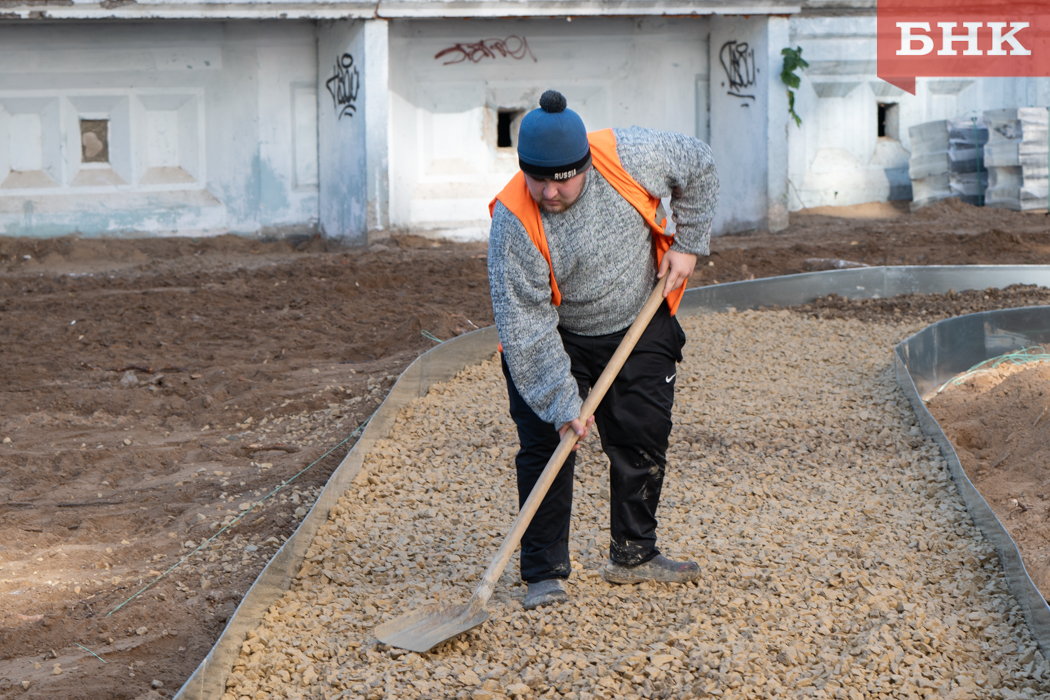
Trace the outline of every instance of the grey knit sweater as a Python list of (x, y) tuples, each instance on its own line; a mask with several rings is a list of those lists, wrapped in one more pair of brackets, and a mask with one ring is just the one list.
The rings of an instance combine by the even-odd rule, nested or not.
[[(651, 231), (640, 214), (592, 167), (578, 201), (567, 211), (554, 214), (540, 212), (562, 301), (557, 308), (551, 302), (550, 269), (518, 219), (500, 202), (495, 206), (490, 234), (488, 263), (495, 322), (514, 384), (531, 408), (545, 421), (558, 426), (580, 416), (581, 402), (557, 328), (592, 337), (621, 331), (632, 323), (655, 284), (656, 268)], [(654, 197), (671, 197), (672, 215), (677, 227), (672, 250), (707, 256), (711, 223), (716, 209), (719, 187), (710, 149), (703, 141), (679, 134), (636, 128), (615, 130), (618, 155), (625, 170)]]

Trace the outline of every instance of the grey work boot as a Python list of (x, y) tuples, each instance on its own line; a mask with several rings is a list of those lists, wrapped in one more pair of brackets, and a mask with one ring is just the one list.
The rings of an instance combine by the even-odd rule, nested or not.
[(685, 583), (700, 578), (700, 567), (694, 562), (678, 562), (668, 559), (662, 555), (658, 555), (652, 559), (634, 567), (619, 565), (608, 560), (601, 570), (601, 577), (607, 582), (615, 584), (633, 584), (648, 581), (654, 581), (668, 583)]
[(568, 599), (563, 580), (558, 578), (544, 580), (536, 583), (529, 583), (527, 593), (523, 601), (524, 609), (531, 610), (541, 606), (562, 602)]

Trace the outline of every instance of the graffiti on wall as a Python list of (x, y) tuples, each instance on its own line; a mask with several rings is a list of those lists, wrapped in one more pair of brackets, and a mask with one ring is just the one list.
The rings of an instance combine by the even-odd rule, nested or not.
[(503, 39), (491, 38), (470, 44), (458, 43), (439, 52), (434, 56), (435, 60), (450, 57), (442, 65), (449, 65), (469, 61), (476, 63), (486, 58), (494, 59), (499, 56), (520, 60), (527, 56), (535, 62), (537, 60), (529, 48), (526, 38), (512, 35)]
[(356, 110), (356, 102), (359, 92), (361, 81), (358, 69), (354, 64), (354, 60), (351, 54), (345, 53), (335, 61), (335, 73), (325, 83), (327, 89), (332, 96), (338, 119), (345, 115), (352, 117)]
[(756, 85), (756, 69), (753, 49), (745, 42), (727, 41), (720, 49), (719, 57), (729, 83), (727, 94), (740, 98), (755, 100), (755, 95), (743, 92)]

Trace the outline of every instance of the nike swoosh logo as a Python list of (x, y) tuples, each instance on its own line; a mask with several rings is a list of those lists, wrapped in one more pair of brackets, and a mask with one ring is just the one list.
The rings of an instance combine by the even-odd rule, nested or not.
[(676, 375), (676, 373), (668, 377), (665, 377), (665, 383), (669, 383), (675, 379)]

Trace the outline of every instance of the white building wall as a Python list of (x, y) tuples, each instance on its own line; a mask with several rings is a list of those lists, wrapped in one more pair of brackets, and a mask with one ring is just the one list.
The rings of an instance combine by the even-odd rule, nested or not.
[(391, 21), (389, 33), (390, 216), (391, 226), (428, 230), (444, 236), (477, 239), (488, 236), (488, 203), (518, 169), (515, 146), (497, 147), (498, 113), (502, 110), (531, 110), (545, 89), (557, 89), (566, 95), (569, 106), (580, 114), (588, 130), (636, 125), (707, 137), (708, 18), (601, 18), (501, 20)]
[[(796, 110), (803, 122), (801, 126), (789, 125), (789, 204), (791, 211), (822, 206), (848, 205), (892, 199), (911, 199), (907, 170), (910, 151), (909, 127), (926, 121), (978, 115), (985, 110), (1009, 107), (1050, 105), (1050, 78), (918, 78), (913, 96), (877, 78), (875, 13), (862, 16), (795, 16), (790, 19), (790, 46), (801, 46), (809, 67), (801, 72), (802, 84), (796, 95)], [(897, 105), (897, 133), (878, 137), (878, 104)]]
[[(134, 233), (194, 235), (229, 231), (255, 233), (311, 224), (317, 220), (316, 143), (316, 96), (317, 57), (313, 22), (241, 23), (0, 25), (0, 233), (7, 235), (52, 236), (77, 232), (87, 235)], [(102, 122), (109, 149), (104, 162), (88, 162), (81, 120)]]
[(783, 17), (718, 17), (712, 19), (711, 52), (713, 66), (710, 84), (711, 143), (720, 183), (721, 196), (713, 227), (714, 235), (754, 229), (779, 230), (787, 226), (786, 176), (788, 161), (788, 150), (785, 135), (787, 127), (787, 96), (780, 79), (781, 58), (780, 51), (787, 39), (788, 23)]
[(367, 181), (366, 144), (368, 125), (365, 106), (365, 93), (361, 88), (366, 69), (365, 42), (366, 22), (362, 20), (323, 22), (319, 28), (318, 57), (327, 67), (318, 76), (317, 88), (320, 98), (318, 115), (319, 145), (319, 215), (321, 231), (328, 237), (358, 242), (367, 235)]
[(371, 230), (383, 230), (389, 227), (389, 185), (390, 117), (389, 110), (390, 100), (389, 77), (389, 26), (386, 20), (378, 19), (367, 22), (364, 45), (366, 62), (365, 87), (365, 104), (368, 127), (366, 136), (367, 204), (368, 219), (367, 228)]

